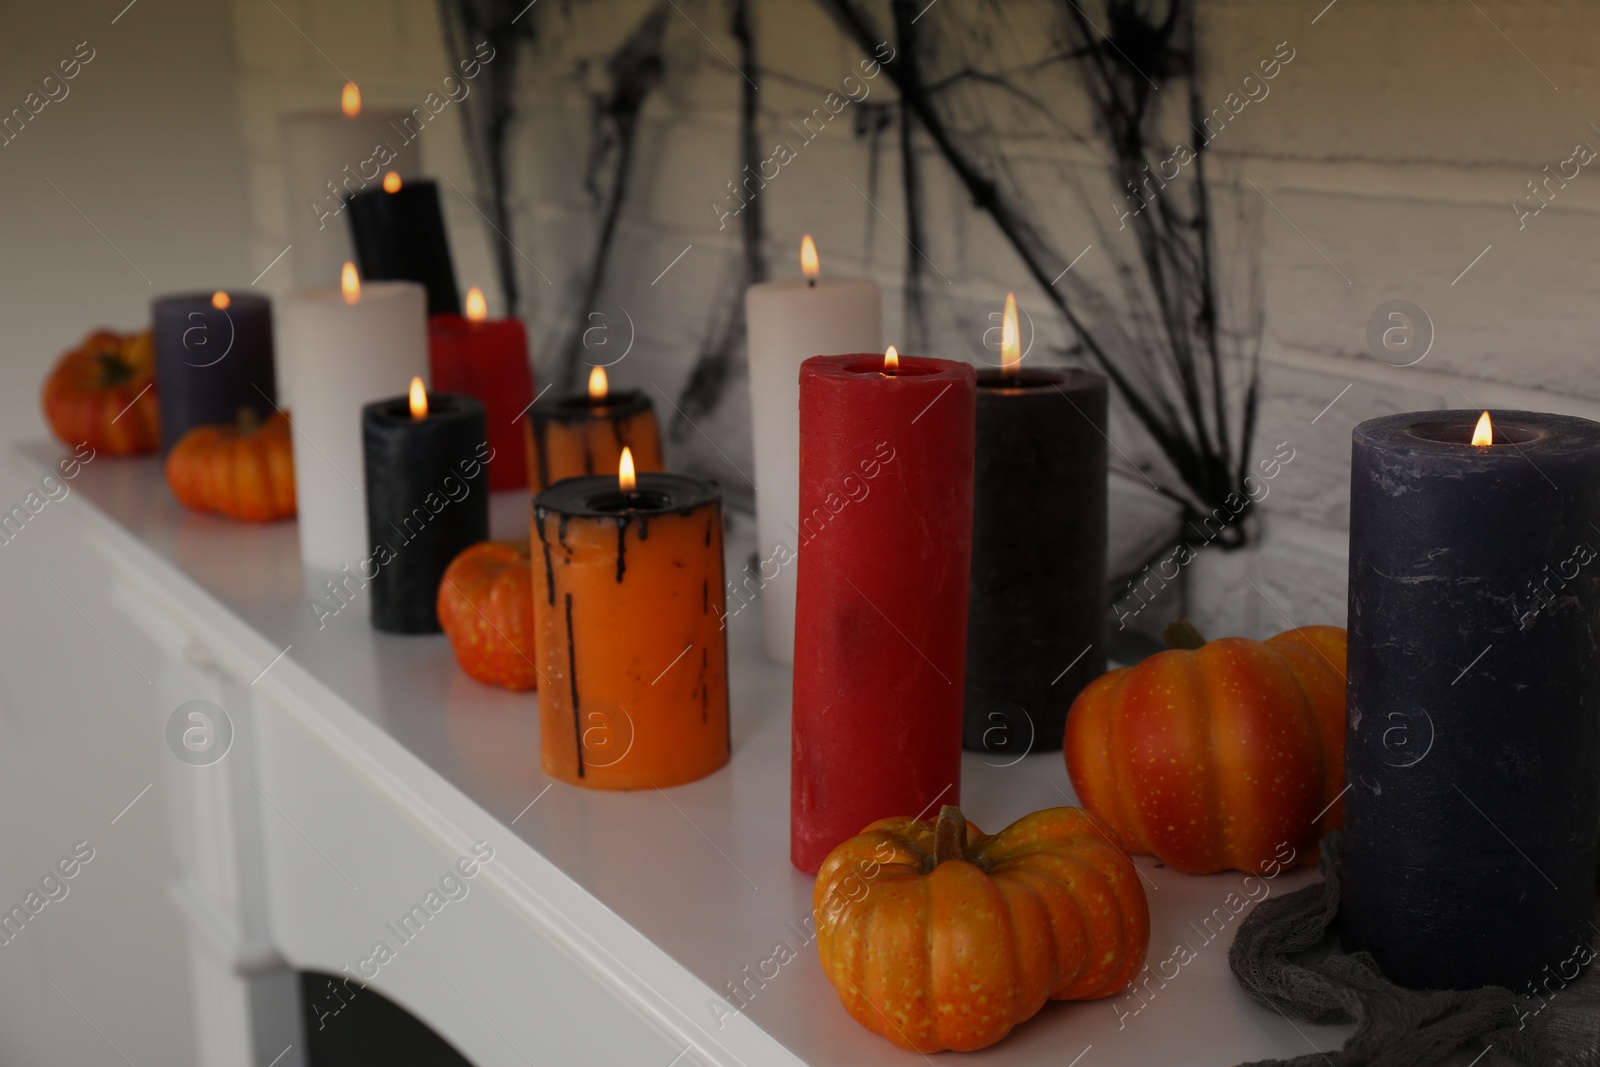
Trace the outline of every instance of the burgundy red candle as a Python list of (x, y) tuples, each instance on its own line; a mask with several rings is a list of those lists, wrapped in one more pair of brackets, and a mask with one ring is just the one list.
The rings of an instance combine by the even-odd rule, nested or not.
[(791, 795), (791, 862), (813, 874), (831, 849), (878, 818), (916, 815), (959, 798), (964, 668), (972, 527), (976, 386), (974, 369), (964, 363), (908, 356), (889, 368), (883, 355), (813, 356), (800, 371), (799, 516), (806, 549), (798, 558)]
[(467, 293), (465, 316), (448, 313), (434, 315), (429, 322), (430, 368), (433, 388), (440, 392), (464, 394), (477, 398), (485, 408), (489, 442), (498, 461), (490, 467), (489, 484), (491, 491), (518, 489), (529, 485), (521, 423), (534, 396), (526, 332), (520, 320), (514, 318), (488, 319), (482, 293), (475, 287)]

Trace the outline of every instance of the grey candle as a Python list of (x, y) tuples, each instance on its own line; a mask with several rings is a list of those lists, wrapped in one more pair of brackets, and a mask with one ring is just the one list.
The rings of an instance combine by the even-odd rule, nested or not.
[(1433, 411), (1365, 421), (1353, 433), (1344, 871), (1341, 917), (1345, 948), (1369, 950), (1390, 979), (1415, 988), (1469, 988), (1492, 984), (1523, 992), (1592, 940), (1597, 826), (1600, 821), (1600, 673), (1595, 670), (1600, 579), (1600, 423), (1564, 416), (1510, 411), (1493, 413), (1492, 444), (1471, 444), (1478, 411)]
[(271, 306), (267, 298), (256, 294), (217, 292), (167, 296), (153, 303), (154, 337), (162, 428), (162, 455), (166, 454), (189, 429), (206, 424), (233, 424), (242, 408), (251, 409), (263, 422), (275, 412), (276, 394)]

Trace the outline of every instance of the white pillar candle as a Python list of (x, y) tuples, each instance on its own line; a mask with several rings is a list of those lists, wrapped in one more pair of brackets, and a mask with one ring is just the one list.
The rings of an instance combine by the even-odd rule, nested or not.
[(425, 289), (414, 281), (361, 282), (355, 302), (349, 303), (339, 287), (292, 292), (280, 305), (277, 359), (280, 385), (294, 429), (293, 446), (301, 553), (305, 567), (335, 571), (346, 565), (356, 568), (373, 553), (367, 538), (360, 409), (365, 403), (405, 393), (413, 376), (429, 380)]
[(297, 288), (309, 288), (338, 284), (341, 264), (354, 259), (343, 202), (356, 192), (381, 186), (384, 175), (392, 169), (407, 181), (419, 172), (418, 150), (409, 143), (415, 138), (414, 125), (405, 123), (410, 113), (397, 110), (361, 110), (358, 91), (352, 100), (346, 88), (346, 103), (353, 105), (356, 114), (328, 112), (292, 114), (282, 120), (285, 189), (290, 225), (291, 259)]
[(812, 356), (882, 351), (881, 292), (872, 279), (819, 276), (815, 247), (807, 236), (801, 254), (806, 277), (754, 284), (746, 293), (750, 389), (757, 490), (759, 557), (754, 576), (747, 569), (735, 573), (727, 610), (732, 611), (753, 594), (761, 603), (766, 651), (776, 661), (792, 664), (795, 626), (796, 582), (795, 557), (800, 549), (798, 504), (799, 452), (798, 416), (800, 364)]

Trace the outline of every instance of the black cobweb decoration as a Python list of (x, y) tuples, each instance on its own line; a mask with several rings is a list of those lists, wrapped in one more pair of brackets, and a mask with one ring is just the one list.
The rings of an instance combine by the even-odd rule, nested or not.
[[(865, 57), (890, 41), (895, 55), (882, 68), (900, 99), (859, 104), (853, 126), (867, 156), (869, 193), (876, 202), (882, 173), (896, 173), (901, 195), (899, 227), (918, 249), (938, 244), (927, 183), (935, 167), (947, 167), (1062, 319), (1070, 337), (1061, 355), (1086, 359), (1109, 376), (1124, 407), (1164, 460), (1139, 471), (1192, 517), (1209, 513), (1242, 488), (1259, 405), (1260, 274), (1250, 245), (1256, 223), (1232, 188), (1217, 184), (1200, 94), (1194, 0), (1067, 0), (1018, 7), (999, 0), (945, 0), (931, 17), (924, 0), (814, 0)], [(613, 286), (617, 232), (638, 178), (635, 145), (644, 108), (676, 74), (703, 65), (725, 72), (730, 102), (738, 101), (737, 164), (755, 163), (784, 115), (765, 109), (759, 89), (766, 78), (796, 79), (761, 68), (761, 13), (779, 0), (681, 0), (640, 6), (605, 56), (578, 59), (591, 113), (583, 173), (596, 224), (589, 247), (574, 254), (568, 286), (578, 295), (553, 356), (557, 386), (572, 389), (581, 375), (587, 309)], [(703, 314), (704, 328), (686, 381), (673, 398), (669, 434), (681, 444), (743, 378), (743, 289), (766, 276), (764, 199), (756, 198), (738, 218), (738, 247)], [(958, 327), (924, 256), (906, 254), (903, 270), (907, 340), (917, 347)], [(484, 100), (492, 118), (468, 124), (497, 204), (493, 224), (509, 235), (512, 221), (504, 215), (505, 142), (514, 115), (507, 101)], [(525, 0), (440, 0), (449, 23), (492, 26), (527, 8)], [(514, 32), (538, 40), (540, 20), (572, 16), (573, 6), (543, 0)], [(1111, 269), (1066, 269), (1089, 244)], [(1189, 157), (1173, 180), (1157, 178), (1178, 146), (1186, 144)], [(1248, 523), (1228, 523), (1216, 543), (1243, 544)], [(1030, 141), (1053, 146), (1050, 152), (1017, 158), (1015, 145)], [(713, 43), (676, 25), (679, 13), (719, 39)], [(507, 253), (500, 259), (513, 293), (518, 262)], [(862, 205), (869, 255), (874, 212)]]

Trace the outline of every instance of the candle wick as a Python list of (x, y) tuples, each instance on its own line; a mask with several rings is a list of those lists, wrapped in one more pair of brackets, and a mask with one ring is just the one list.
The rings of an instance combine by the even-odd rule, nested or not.
[(816, 287), (817, 281), (816, 277), (808, 278), (808, 287), (813, 289)]

